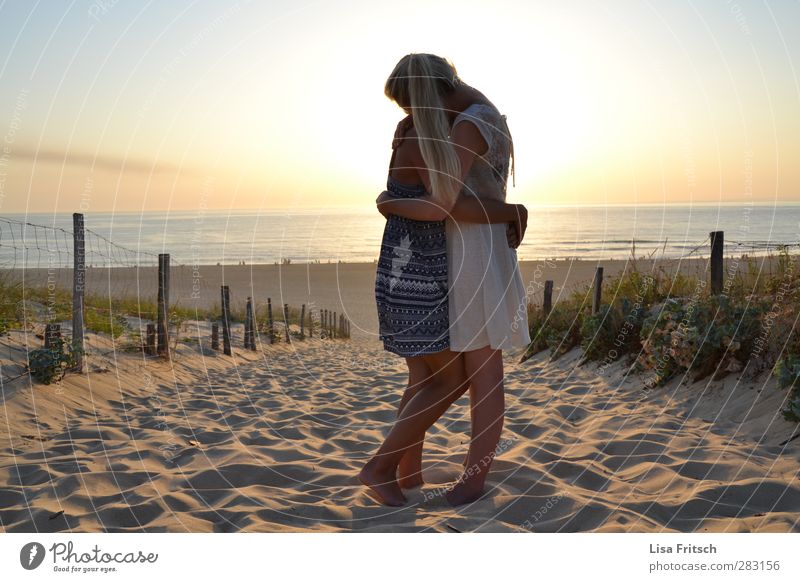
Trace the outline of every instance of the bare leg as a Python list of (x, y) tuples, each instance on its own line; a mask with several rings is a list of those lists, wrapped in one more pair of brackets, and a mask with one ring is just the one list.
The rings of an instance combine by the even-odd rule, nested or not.
[[(406, 450), (398, 465), (398, 482), (401, 488), (408, 489), (418, 487), (424, 484), (421, 465), (424, 440), (424, 433), (421, 439)], [(432, 378), (432, 372), (422, 358), (408, 358), (409, 378), (408, 387), (404, 393), (399, 406), (398, 417), (406, 405)]]
[(488, 347), (464, 353), (465, 366), (471, 385), (471, 398), (472, 437), (463, 475), (446, 496), (451, 505), (458, 505), (475, 501), (483, 494), (485, 481), (491, 466), (502, 431), (504, 416), (504, 393), (502, 352)]
[(417, 392), (403, 409), (386, 439), (372, 459), (364, 466), (359, 474), (359, 479), (376, 493), (385, 504), (393, 506), (403, 505), (406, 500), (396, 479), (397, 467), (405, 451), (423, 438), (426, 431), (466, 389), (466, 378), (464, 370), (462, 354), (444, 351), (422, 357), (433, 373), (432, 381)]
[[(478, 399), (474, 385), (470, 380), (469, 394), (470, 402), (470, 425), (472, 433), (474, 435), (475, 417), (475, 404), (478, 400)], [(465, 469), (468, 465), (469, 457), (469, 450), (464, 458), (462, 464)], [(466, 369), (466, 363), (465, 365), (465, 371)]]

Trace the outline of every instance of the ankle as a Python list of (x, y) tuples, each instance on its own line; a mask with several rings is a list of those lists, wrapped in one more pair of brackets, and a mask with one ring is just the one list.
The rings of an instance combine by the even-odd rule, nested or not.
[(376, 455), (365, 464), (363, 470), (376, 474), (383, 475), (394, 475), (397, 469), (396, 463), (393, 465), (389, 459)]

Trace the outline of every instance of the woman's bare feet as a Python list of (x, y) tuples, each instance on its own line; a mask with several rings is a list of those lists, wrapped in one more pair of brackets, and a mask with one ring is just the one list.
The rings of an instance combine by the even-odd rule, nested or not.
[(386, 472), (380, 470), (376, 463), (375, 459), (371, 459), (361, 470), (358, 477), (363, 484), (371, 489), (381, 502), (388, 506), (403, 506), (407, 501), (396, 479), (394, 469)]
[(476, 479), (470, 480), (460, 479), (453, 487), (448, 490), (445, 496), (450, 505), (455, 506), (471, 503), (478, 500), (484, 494), (484, 487), (483, 483), (475, 483)]
[(398, 482), (401, 488), (406, 489), (410, 489), (422, 486), (424, 482), (422, 475), (421, 461), (422, 447), (415, 446), (408, 449), (403, 456), (398, 466)]

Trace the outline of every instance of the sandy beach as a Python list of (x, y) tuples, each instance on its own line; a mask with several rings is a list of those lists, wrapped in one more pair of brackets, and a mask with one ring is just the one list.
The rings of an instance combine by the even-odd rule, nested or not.
[[(125, 350), (108, 338), (88, 333), (89, 353), (85, 374), (69, 374), (57, 385), (36, 384), (24, 373), (26, 350), (42, 346), (35, 332), (14, 330), (0, 340), (3, 389), (0, 441), (0, 522), (3, 532), (94, 531), (402, 531), (663, 532), (667, 531), (800, 532), (799, 439), (791, 440), (798, 426), (781, 418), (780, 409), (787, 394), (768, 375), (753, 379), (731, 374), (723, 380), (681, 384), (679, 378), (661, 388), (643, 391), (644, 380), (620, 362), (601, 370), (594, 364), (579, 366), (579, 349), (551, 364), (544, 353), (519, 364), (520, 353), (506, 353), (507, 418), (485, 497), (471, 505), (452, 509), (444, 500), (442, 486), (456, 479), (467, 448), (469, 429), (468, 399), (462, 397), (428, 433), (424, 459), (425, 487), (407, 492), (410, 502), (403, 508), (385, 508), (374, 501), (354, 476), (378, 446), (393, 421), (406, 378), (403, 361), (383, 351), (375, 336), (376, 317), (372, 290), (374, 264), (202, 267), (202, 293), (196, 301), (214, 305), (223, 277), (237, 302), (249, 295), (297, 305), (303, 302), (347, 312), (353, 324), (353, 340), (307, 340), (260, 347), (255, 353), (241, 349), (241, 327), (235, 328), (233, 358), (210, 349), (208, 323), (188, 323), (181, 331), (172, 362)], [(590, 280), (597, 263), (579, 261), (550, 266), (546, 262), (522, 264), (523, 280), (538, 295), (537, 281), (554, 279), (557, 293)], [(135, 270), (104, 275), (114, 292), (136, 284)], [(192, 275), (173, 276), (173, 302), (190, 296)], [(139, 269), (140, 293), (148, 296), (150, 275)], [(88, 283), (103, 286), (103, 274), (94, 268)], [(605, 262), (606, 277), (624, 265)], [(681, 269), (702, 268), (685, 262)]]

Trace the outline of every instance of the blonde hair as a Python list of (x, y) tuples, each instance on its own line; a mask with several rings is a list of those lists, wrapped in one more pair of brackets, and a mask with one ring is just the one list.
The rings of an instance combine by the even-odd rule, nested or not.
[(386, 96), (405, 109), (410, 108), (419, 140), (421, 154), (429, 172), (432, 195), (441, 203), (450, 208), (461, 189), (461, 165), (455, 150), (449, 139), (450, 124), (442, 104), (441, 96), (452, 91), (462, 83), (453, 65), (442, 57), (425, 53), (412, 53), (403, 57), (397, 64), (386, 82), (384, 91)]

